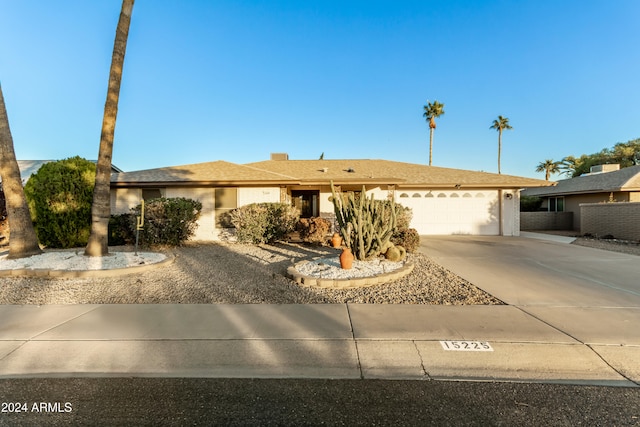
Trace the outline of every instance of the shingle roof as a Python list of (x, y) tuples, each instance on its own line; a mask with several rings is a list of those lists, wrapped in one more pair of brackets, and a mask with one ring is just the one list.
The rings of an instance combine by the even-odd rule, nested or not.
[(552, 184), (542, 180), (490, 173), (438, 167), (409, 163), (385, 160), (349, 159), (351, 160), (271, 160), (247, 164), (250, 166), (276, 173), (283, 173), (294, 176), (308, 184), (326, 183), (331, 180), (337, 184), (344, 183), (368, 183), (377, 182), (407, 186), (433, 186), (452, 187), (456, 185), (485, 187), (508, 188), (519, 188), (543, 186)]
[(268, 182), (283, 182), (296, 181), (293, 177), (257, 169), (249, 166), (236, 164), (224, 161), (214, 161), (210, 162), (151, 169), (121, 173), (113, 174), (111, 179), (112, 185), (139, 184), (158, 184), (181, 183), (198, 184), (202, 183), (217, 184), (261, 183)]
[(620, 191), (640, 191), (640, 164), (615, 171), (577, 177), (558, 181), (556, 187), (534, 188), (526, 190), (526, 196), (546, 196), (593, 193)]
[(510, 188), (524, 188), (551, 184), (545, 181), (514, 176), (437, 167), (385, 160), (271, 160), (240, 165), (224, 161), (218, 161), (121, 173), (112, 175), (112, 185), (123, 186), (135, 184), (140, 185), (177, 184), (188, 183), (192, 185), (201, 184), (251, 185), (270, 183), (286, 184), (325, 185), (330, 181), (340, 184), (366, 184), (377, 183), (410, 186), (452, 187), (457, 185), (471, 187)]

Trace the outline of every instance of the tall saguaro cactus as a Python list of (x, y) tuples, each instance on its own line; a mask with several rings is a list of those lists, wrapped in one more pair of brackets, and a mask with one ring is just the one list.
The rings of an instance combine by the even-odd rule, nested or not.
[(346, 246), (350, 248), (356, 259), (363, 260), (373, 258), (385, 252), (391, 245), (390, 240), (396, 227), (396, 214), (394, 204), (388, 205), (375, 200), (372, 194), (370, 198), (366, 197), (364, 186), (358, 200), (352, 192), (345, 195), (336, 193), (333, 183), (331, 183), (332, 197), (337, 223)]

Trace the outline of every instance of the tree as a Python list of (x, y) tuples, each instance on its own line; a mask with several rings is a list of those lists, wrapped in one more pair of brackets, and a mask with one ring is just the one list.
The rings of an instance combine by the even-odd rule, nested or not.
[(32, 222), (21, 179), (19, 167), (17, 162), (4, 99), (0, 84), (0, 175), (6, 200), (7, 215), (10, 227), (9, 251), (8, 258), (13, 259), (27, 257), (41, 253), (38, 241)]
[(104, 256), (108, 254), (108, 227), (110, 215), (110, 189), (111, 163), (120, 88), (130, 23), (134, 0), (123, 0), (121, 12), (117, 26), (112, 58), (107, 96), (105, 104), (98, 157), (91, 215), (92, 221), (90, 237), (85, 250), (85, 255), (92, 256)]
[(550, 159), (548, 159), (543, 162), (540, 162), (536, 168), (536, 172), (545, 172), (545, 180), (549, 180), (551, 174), (559, 173), (560, 169), (559, 162), (555, 162)]
[(579, 160), (572, 156), (565, 156), (559, 163), (559, 173), (564, 174), (568, 176), (573, 176), (575, 169), (576, 171), (577, 164)]
[(444, 104), (440, 103), (437, 100), (431, 103), (427, 100), (427, 105), (424, 106), (424, 111), (423, 115), (428, 123), (429, 124), (430, 132), (429, 160), (429, 165), (432, 166), (432, 157), (433, 137), (434, 131), (436, 127), (436, 123), (435, 119), (444, 114)]
[(566, 156), (560, 163), (560, 168), (564, 174), (572, 177), (576, 177), (589, 172), (592, 166), (604, 164), (618, 164), (623, 168), (640, 164), (640, 139), (636, 139), (621, 143), (617, 143), (611, 148), (605, 148), (596, 153), (590, 154), (583, 154), (578, 157), (572, 156)]
[(91, 217), (92, 195), (94, 187), (96, 165), (92, 162), (77, 156), (71, 158), (47, 163), (41, 166), (37, 172), (30, 177), (24, 188), (25, 193), (31, 213), (35, 231), (40, 242), (48, 248), (72, 248), (87, 245), (91, 224)]
[(509, 119), (500, 115), (499, 115), (497, 119), (493, 121), (491, 129), (495, 129), (499, 132), (498, 145), (498, 174), (502, 173), (501, 172), (500, 168), (501, 162), (501, 145), (502, 131), (506, 129), (508, 130), (513, 128), (509, 124)]

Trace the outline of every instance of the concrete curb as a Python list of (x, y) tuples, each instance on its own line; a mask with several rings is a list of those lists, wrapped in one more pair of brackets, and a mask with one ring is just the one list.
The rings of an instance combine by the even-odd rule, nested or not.
[(100, 270), (63, 270), (41, 269), (24, 269), (0, 270), (0, 277), (15, 277), (38, 278), (65, 278), (69, 279), (76, 278), (96, 278), (115, 277), (137, 273), (142, 273), (172, 263), (176, 258), (174, 254), (165, 254), (167, 258), (156, 263), (129, 267), (125, 268), (106, 269)]
[(288, 276), (300, 285), (308, 287), (343, 289), (366, 287), (392, 282), (406, 276), (412, 272), (414, 268), (414, 262), (407, 262), (400, 268), (391, 272), (369, 277), (344, 279), (327, 279), (304, 275), (299, 272), (295, 266), (309, 261), (302, 261), (292, 266), (287, 269)]

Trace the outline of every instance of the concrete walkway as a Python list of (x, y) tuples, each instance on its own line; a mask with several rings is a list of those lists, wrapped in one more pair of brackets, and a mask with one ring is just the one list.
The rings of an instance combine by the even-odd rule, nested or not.
[[(620, 352), (621, 346), (588, 345), (513, 306), (428, 306), (406, 305), (265, 305), (79, 305), (57, 306), (0, 306), (0, 377), (82, 377), (101, 376), (206, 377), (404, 379), (545, 381), (569, 383), (632, 386), (640, 382), (637, 351)], [(478, 340), (488, 343), (492, 351), (468, 351), (446, 350), (440, 340)], [(449, 343), (451, 349), (465, 343)]]
[[(566, 278), (567, 272), (532, 259), (520, 265), (512, 259), (500, 259), (492, 250), (517, 258), (522, 247), (533, 258), (546, 254), (554, 259), (574, 247), (563, 243), (527, 239), (475, 238), (428, 239), (424, 250), (448, 268), (510, 304), (499, 306), (448, 306), (337, 304), (307, 305), (110, 305), (0, 306), (0, 378), (141, 376), (156, 377), (344, 378), (354, 379), (481, 380), (534, 381), (625, 386), (640, 385), (640, 308), (631, 285), (618, 290), (603, 285), (605, 279), (598, 278), (582, 289)], [(626, 266), (627, 258), (610, 258), (607, 252), (595, 251), (584, 262), (593, 264), (596, 258), (616, 267)], [(558, 275), (569, 288), (553, 292), (547, 282), (558, 288)], [(583, 267), (567, 262), (570, 274)], [(627, 301), (620, 305), (606, 305), (612, 301)]]

